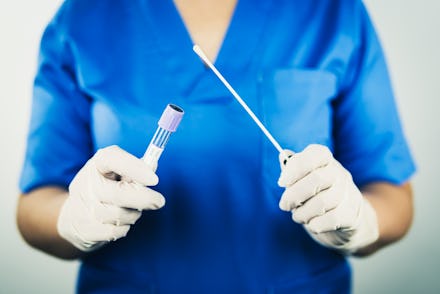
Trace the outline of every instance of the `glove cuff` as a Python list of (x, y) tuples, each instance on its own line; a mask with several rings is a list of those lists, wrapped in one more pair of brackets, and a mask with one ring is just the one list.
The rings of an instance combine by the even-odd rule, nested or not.
[(372, 244), (379, 238), (379, 230), (377, 216), (375, 210), (367, 199), (363, 197), (360, 207), (358, 215), (357, 225), (354, 229), (354, 234), (351, 236), (350, 241), (341, 246), (337, 246), (336, 249), (344, 254), (349, 255), (353, 254), (360, 249)]
[(87, 241), (80, 237), (75, 227), (73, 222), (74, 218), (70, 215), (69, 202), (73, 200), (70, 197), (66, 200), (61, 209), (57, 222), (57, 231), (61, 238), (65, 239), (67, 241), (75, 247), (80, 250), (84, 252), (90, 252), (95, 250), (101, 247), (108, 242), (93, 242)]

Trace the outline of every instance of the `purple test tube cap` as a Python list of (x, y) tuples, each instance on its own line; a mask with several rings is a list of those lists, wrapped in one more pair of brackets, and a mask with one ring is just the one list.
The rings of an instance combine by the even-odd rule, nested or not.
[(175, 132), (182, 119), (184, 112), (180, 107), (173, 104), (168, 104), (159, 120), (158, 125), (162, 128), (166, 130), (171, 132)]

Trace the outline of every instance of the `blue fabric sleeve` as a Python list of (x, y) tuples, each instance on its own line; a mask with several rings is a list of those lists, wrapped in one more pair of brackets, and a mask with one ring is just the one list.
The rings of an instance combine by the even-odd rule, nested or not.
[(377, 181), (383, 181), (400, 184), (408, 180), (415, 170), (415, 166), (402, 130), (388, 72), (383, 52), (371, 21), (364, 6), (359, 3), (359, 24), (356, 38), (359, 42), (356, 47), (355, 53), (352, 57), (350, 69), (347, 73), (341, 94), (335, 101), (334, 106), (335, 111), (334, 118), (335, 157), (352, 173), (354, 181), (360, 186)]
[(37, 73), (34, 84), (31, 119), (27, 141), (27, 147), (19, 185), (22, 192), (28, 192), (33, 189), (41, 186), (52, 185), (67, 187), (74, 176), (92, 154), (93, 146), (89, 128), (90, 112), (90, 99), (80, 91), (76, 81), (73, 55), (67, 36), (60, 22), (62, 15), (62, 8), (46, 29), (42, 38)]

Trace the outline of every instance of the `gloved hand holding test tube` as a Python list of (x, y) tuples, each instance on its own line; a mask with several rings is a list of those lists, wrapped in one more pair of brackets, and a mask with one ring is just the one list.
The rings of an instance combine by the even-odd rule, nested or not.
[(57, 229), (60, 236), (82, 251), (89, 252), (97, 249), (111, 241), (124, 237), (128, 232), (131, 226), (141, 217), (142, 211), (159, 209), (165, 205), (165, 198), (158, 192), (150, 188), (158, 184), (158, 178), (155, 172), (159, 158), (172, 132), (176, 131), (184, 113), (182, 109), (175, 105), (169, 104), (166, 108), (158, 122), (158, 128), (142, 159), (136, 157), (115, 145), (106, 147), (99, 150), (87, 162), (76, 175), (69, 186), (69, 195), (63, 205), (57, 221)]

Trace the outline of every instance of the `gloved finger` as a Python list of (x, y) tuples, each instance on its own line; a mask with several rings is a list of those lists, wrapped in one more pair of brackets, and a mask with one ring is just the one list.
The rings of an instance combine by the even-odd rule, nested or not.
[(334, 160), (331, 152), (327, 147), (322, 145), (313, 144), (306, 147), (303, 151), (299, 153), (295, 153), (292, 157), (288, 159), (282, 170), (278, 181), (278, 185), (282, 187), (287, 187), (291, 185), (308, 174), (312, 171), (320, 167), (326, 166), (328, 164), (333, 160)]
[(279, 205), (282, 210), (289, 211), (296, 208), (300, 206), (308, 200), (318, 194), (318, 193), (331, 187), (335, 182), (337, 175), (334, 171), (333, 164), (328, 165), (314, 170), (287, 188), (281, 197)]
[(310, 231), (310, 232), (315, 234), (319, 234), (327, 232), (331, 232), (335, 231), (340, 228), (340, 220), (337, 214), (334, 213), (334, 210), (332, 210), (323, 215), (319, 216), (316, 217), (311, 220), (310, 220), (308, 224), (305, 224), (305, 228)]
[(337, 247), (342, 246), (347, 243), (350, 239), (354, 232), (353, 230), (343, 230), (345, 231), (340, 231), (336, 234), (333, 232), (327, 232), (318, 234), (314, 234), (312, 233), (309, 235), (317, 241), (334, 247), (335, 246)]
[(121, 176), (123, 180), (136, 182), (146, 186), (155, 186), (158, 182), (158, 177), (146, 163), (142, 160), (125, 151), (117, 146), (113, 145), (99, 150), (95, 153), (94, 159), (95, 165), (98, 171), (103, 175), (114, 173)]
[(342, 200), (334, 187), (322, 191), (315, 196), (311, 198), (301, 206), (295, 209), (293, 215), (293, 220), (298, 223), (304, 224), (308, 224), (311, 219), (321, 216), (333, 209), (337, 207)]
[(279, 161), (281, 169), (284, 169), (285, 165), (286, 165), (288, 160), (292, 157), (293, 157), (295, 153), (292, 151), (288, 149), (284, 149), (279, 155)]
[(101, 184), (95, 187), (95, 193), (98, 195), (101, 202), (115, 205), (119, 207), (140, 210), (154, 210), (163, 207), (165, 203), (165, 198), (159, 193), (149, 188), (136, 183), (130, 183), (123, 181), (118, 182), (109, 180), (104, 177), (101, 177)]
[(75, 224), (82, 228), (82, 230), (78, 230), (78, 237), (83, 240), (84, 243), (91, 243), (105, 241), (114, 241), (118, 239), (126, 236), (130, 228), (129, 225), (118, 226), (111, 224), (104, 224), (97, 222), (90, 222), (86, 224)]
[(341, 205), (340, 205), (335, 208), (331, 210), (320, 216), (311, 219), (308, 224), (305, 225), (307, 229), (314, 233), (320, 234), (321, 233), (334, 231), (342, 229), (342, 230), (353, 229), (357, 221), (356, 216), (358, 213), (358, 207), (355, 207), (347, 209)]
[(99, 221), (104, 224), (113, 224), (118, 226), (125, 225), (130, 225), (135, 223), (141, 216), (141, 212), (137, 210), (129, 209), (116, 206), (111, 204), (99, 203), (98, 205), (94, 206), (93, 211), (94, 217)]

